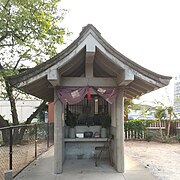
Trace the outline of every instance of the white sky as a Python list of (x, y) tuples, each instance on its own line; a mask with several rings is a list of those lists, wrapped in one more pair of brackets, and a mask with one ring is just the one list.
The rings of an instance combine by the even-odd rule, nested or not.
[[(74, 34), (69, 39), (68, 44), (78, 37), (82, 29), (82, 27), (92, 23), (100, 32), (103, 37), (115, 48), (120, 52), (135, 62), (153, 71), (163, 75), (173, 76), (180, 72), (180, 50), (179, 52), (180, 44), (180, 0), (105, 0), (63, 0), (61, 3), (61, 7), (69, 10), (69, 13), (65, 17), (62, 25), (66, 27)], [(156, 99), (167, 97), (167, 93), (163, 94), (165, 90), (158, 91), (148, 94), (144, 99), (149, 101), (153, 101)], [(172, 96), (173, 91), (172, 86), (167, 89), (170, 96)]]

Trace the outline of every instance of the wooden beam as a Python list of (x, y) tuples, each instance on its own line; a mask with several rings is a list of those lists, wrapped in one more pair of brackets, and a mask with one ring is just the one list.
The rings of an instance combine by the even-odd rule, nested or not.
[(150, 92), (151, 91), (158, 89), (156, 88), (158, 87), (154, 85), (149, 83), (146, 81), (137, 77), (136, 76), (134, 83), (140, 87), (141, 87), (145, 89)]
[(55, 86), (59, 86), (60, 84), (60, 76), (57, 69), (51, 69), (51, 67), (48, 71), (47, 75), (47, 79), (55, 88)]
[(60, 82), (60, 86), (71, 87), (84, 87), (88, 86), (105, 87), (115, 87), (117, 86), (116, 79), (117, 78), (104, 78), (98, 77), (94, 78), (92, 77), (93, 78), (77, 77), (62, 77)]
[(93, 73), (94, 75), (93, 70), (93, 65), (95, 53), (93, 52), (86, 52), (85, 67), (85, 77), (89, 78), (90, 76), (90, 78), (93, 77)]
[(140, 96), (144, 93), (132, 87), (129, 87), (129, 86), (124, 89), (126, 89), (130, 91), (130, 92), (134, 92), (134, 93), (139, 95)]
[(122, 69), (112, 63), (106, 56), (101, 54), (98, 50), (98, 48), (95, 54), (95, 63), (99, 68), (100, 66), (101, 70), (106, 71), (106, 73), (112, 76), (113, 73), (113, 76), (117, 76)]
[(128, 94), (127, 93), (126, 91), (124, 94), (124, 97), (128, 97), (126, 98), (131, 99), (135, 98), (135, 97)]
[(125, 92), (130, 95), (134, 97), (134, 98), (138, 96), (140, 96), (134, 92), (133, 92), (129, 90), (125, 89)]
[(144, 93), (147, 93), (148, 91), (148, 90), (139, 85), (134, 83), (133, 81), (128, 87), (135, 89)]
[(126, 86), (133, 81), (134, 81), (134, 76), (133, 72), (129, 69), (125, 69), (118, 77), (118, 85), (121, 86)]

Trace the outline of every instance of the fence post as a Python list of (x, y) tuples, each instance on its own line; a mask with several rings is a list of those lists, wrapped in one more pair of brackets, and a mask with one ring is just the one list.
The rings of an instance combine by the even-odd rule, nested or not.
[(34, 127), (35, 133), (35, 159), (37, 159), (37, 125), (35, 123)]
[(47, 123), (47, 149), (49, 149), (49, 130), (50, 126), (49, 128), (49, 123)]
[(12, 148), (13, 140), (12, 131), (12, 127), (10, 127), (9, 131), (10, 129), (10, 135), (9, 139), (10, 137), (9, 144), (9, 169), (12, 170)]

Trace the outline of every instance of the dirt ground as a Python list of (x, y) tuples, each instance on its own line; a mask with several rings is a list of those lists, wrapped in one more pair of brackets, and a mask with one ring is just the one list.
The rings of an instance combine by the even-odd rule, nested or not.
[[(13, 171), (13, 175), (14, 175), (27, 165), (34, 160), (35, 156), (35, 148), (34, 144), (27, 144), (23, 146), (21, 145), (13, 145), (12, 161)], [(9, 147), (5, 146), (1, 146), (0, 149), (0, 180), (3, 180), (4, 178), (4, 172), (5, 170), (9, 170)], [(39, 155), (46, 151), (47, 147), (47, 146), (46, 142), (42, 142), (37, 145), (37, 155)]]
[(156, 176), (158, 180), (180, 180), (180, 143), (172, 144), (160, 143), (156, 142), (136, 141), (126, 141), (125, 144), (125, 153), (131, 157), (132, 157), (138, 161), (147, 168), (149, 169), (152, 174)]

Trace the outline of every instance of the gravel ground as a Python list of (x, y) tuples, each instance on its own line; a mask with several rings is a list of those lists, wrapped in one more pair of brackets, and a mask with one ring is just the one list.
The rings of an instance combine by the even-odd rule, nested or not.
[(138, 161), (151, 171), (150, 172), (156, 176), (158, 180), (180, 180), (180, 143), (172, 144), (160, 143), (156, 142), (136, 141), (126, 141), (125, 144), (125, 153), (131, 157), (132, 157)]

